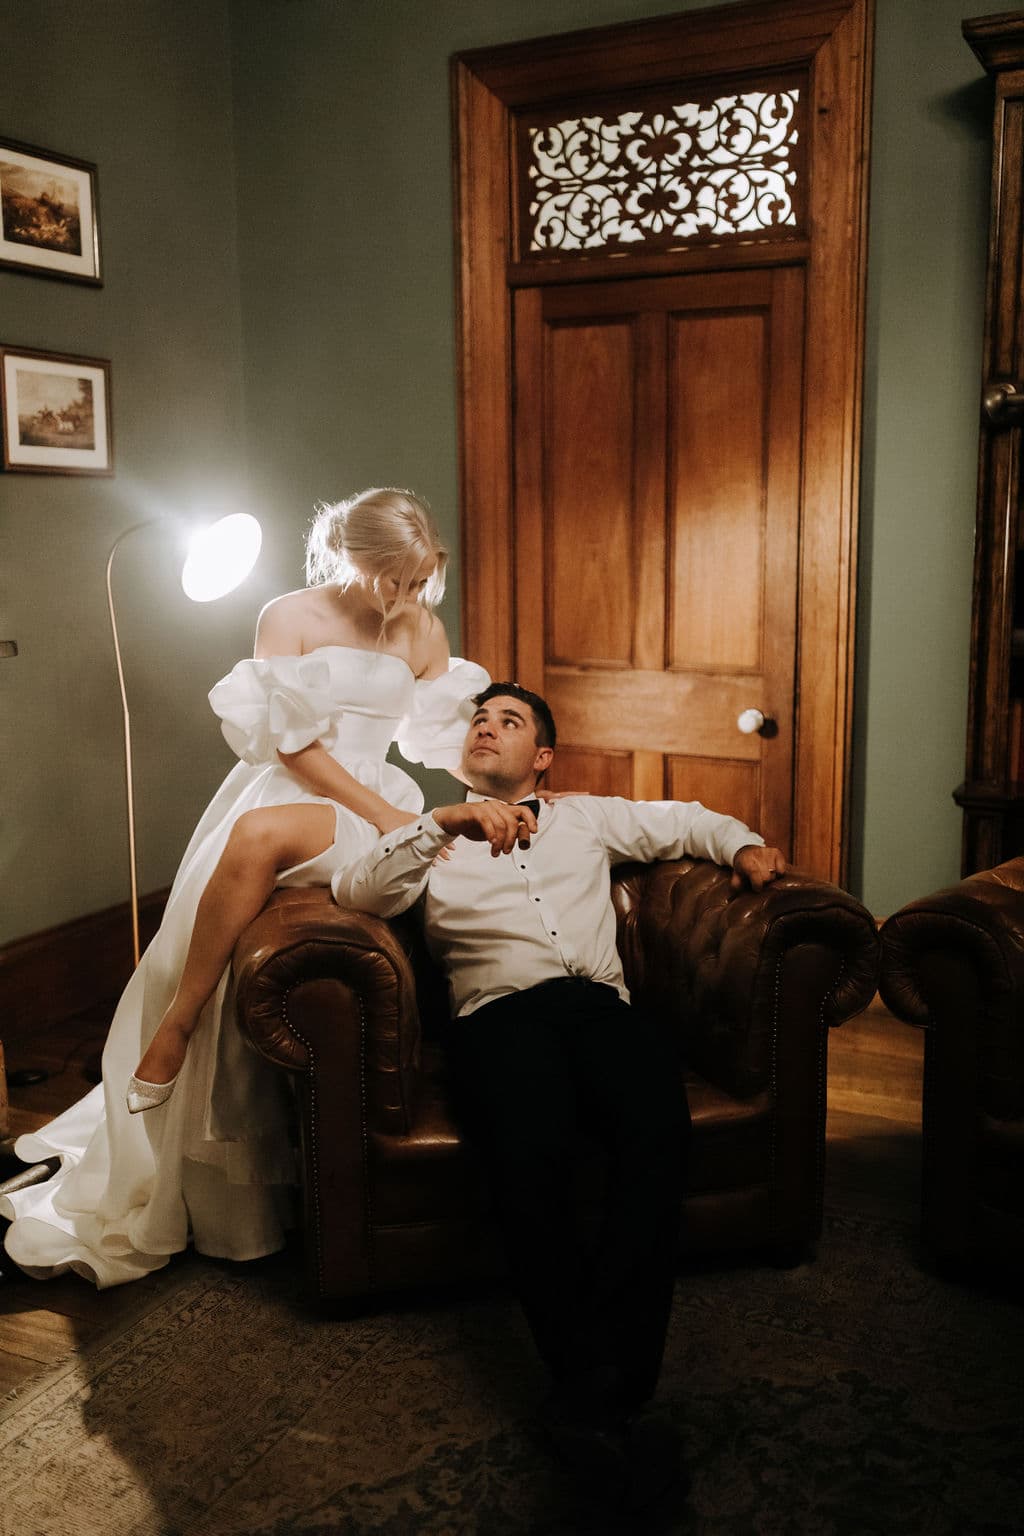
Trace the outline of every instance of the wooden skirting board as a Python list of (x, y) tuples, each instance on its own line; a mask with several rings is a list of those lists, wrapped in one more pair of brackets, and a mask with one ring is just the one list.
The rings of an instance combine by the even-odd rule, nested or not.
[[(131, 921), (129, 903), (123, 903), (16, 940), (0, 948), (0, 1034), (6, 1040), (24, 1036), (119, 995), (132, 972)], [(143, 947), (149, 942), (161, 919), (169, 890), (165, 889), (145, 896), (140, 901), (140, 936)]]

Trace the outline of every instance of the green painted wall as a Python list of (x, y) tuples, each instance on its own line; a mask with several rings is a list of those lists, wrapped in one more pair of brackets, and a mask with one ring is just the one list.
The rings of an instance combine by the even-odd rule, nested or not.
[[(3, 77), (0, 135), (96, 162), (99, 171), (102, 289), (0, 269), (0, 338), (4, 343), (111, 359), (116, 474), (112, 479), (14, 474), (0, 476), (0, 635), (18, 640), (19, 656), (0, 662), (0, 751), (3, 791), (0, 807), (0, 940), (39, 930), (126, 898), (127, 863), (120, 711), (105, 604), (104, 571), (108, 549), (118, 533), (143, 517), (180, 513), (192, 518), (245, 502), (242, 383), (231, 80), (227, 9), (198, 0), (160, 4), (113, 0), (85, 7), (62, 0), (0, 0)], [(252, 593), (200, 610), (179, 592), (175, 541), (163, 528), (140, 532), (121, 548), (116, 573), (135, 736), (141, 888), (152, 889), (169, 880), (199, 809), (231, 761), (227, 748), (206, 722), (205, 691), (251, 641)]]
[[(272, 592), (301, 583), (302, 535), (316, 502), (379, 480), (413, 485), (427, 495), (457, 550), (448, 56), (463, 48), (696, 7), (650, 0), (276, 0), (107, 0), (84, 10), (70, 0), (0, 0), (5, 63), (0, 133), (98, 162), (105, 283), (101, 290), (0, 271), (0, 341), (111, 358), (117, 471), (115, 479), (0, 476), (0, 638), (17, 638), (21, 655), (0, 663), (0, 729), (5, 793), (0, 812), (0, 942), (121, 900), (127, 889), (119, 710), (104, 604), (103, 569), (111, 540), (142, 514), (251, 506), (265, 520), (266, 555), (248, 584), (221, 605), (195, 609), (178, 593), (174, 541), (161, 529), (135, 535), (118, 557), (136, 748), (142, 889), (168, 882), (196, 816), (231, 760), (204, 699), (209, 685), (249, 647), (257, 610)], [(876, 64), (852, 849), (854, 886), (879, 914), (957, 875), (960, 820), (948, 796), (962, 774), (991, 91), (960, 35), (960, 0), (880, 0)], [(457, 642), (457, 601), (444, 610)]]
[(950, 798), (964, 771), (982, 334), (989, 203), (993, 88), (959, 31), (965, 11), (963, 0), (880, 0), (876, 34), (862, 483), (852, 883), (877, 916), (959, 878), (961, 815)]

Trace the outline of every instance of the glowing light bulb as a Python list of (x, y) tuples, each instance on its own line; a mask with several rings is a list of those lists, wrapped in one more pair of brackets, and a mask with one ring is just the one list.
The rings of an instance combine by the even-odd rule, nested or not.
[(246, 512), (226, 516), (193, 536), (182, 572), (182, 587), (189, 598), (197, 602), (213, 601), (225, 595), (239, 585), (253, 568), (261, 548), (262, 532), (258, 520)]

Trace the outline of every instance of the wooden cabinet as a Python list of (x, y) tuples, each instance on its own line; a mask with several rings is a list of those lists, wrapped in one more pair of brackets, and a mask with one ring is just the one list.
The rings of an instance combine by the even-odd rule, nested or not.
[(967, 21), (962, 25), (965, 38), (995, 81), (995, 100), (991, 213), (983, 368), (983, 385), (973, 597), (970, 691), (965, 782), (953, 793), (964, 812), (962, 867), (966, 875), (1024, 853), (1024, 519), (1021, 507), (1021, 462), (1024, 443), (1024, 10)]

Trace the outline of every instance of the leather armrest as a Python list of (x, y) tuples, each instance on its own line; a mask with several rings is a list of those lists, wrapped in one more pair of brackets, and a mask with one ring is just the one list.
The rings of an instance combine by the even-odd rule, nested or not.
[(869, 1005), (877, 985), (878, 940), (874, 921), (863, 906), (842, 889), (793, 869), (760, 893), (730, 889), (731, 871), (701, 860), (678, 860), (651, 866), (628, 866), (619, 871), (620, 940), (627, 960), (627, 976), (640, 1001), (679, 1021), (686, 1058), (712, 1082), (743, 1097), (761, 1090), (771, 1081), (781, 1011), (800, 1014), (809, 1029), (840, 1024)]
[(1024, 856), (910, 903), (887, 920), (881, 931), (883, 962), (881, 992), (887, 1007), (901, 1019), (920, 1025), (927, 1025), (943, 992), (936, 971), (936, 958), (956, 953), (973, 974), (978, 988), (987, 998), (992, 1009), (1015, 1008), (1019, 1023), (1024, 995)]
[(907, 905), (883, 924), (881, 993), (886, 1006), (901, 1019), (943, 1033), (942, 1060), (955, 1053), (961, 1092), (976, 1074), (978, 1104), (997, 1117), (1018, 1118), (1024, 1115), (1024, 857), (1020, 857)]
[(255, 1049), (274, 1064), (296, 1073), (315, 1072), (318, 1054), (326, 1060), (337, 1052), (343, 1032), (350, 1037), (349, 1048), (361, 1067), (358, 1075), (371, 1123), (378, 1129), (402, 1134), (409, 1126), (421, 1042), (415, 980), (404, 942), (405, 929), (365, 913), (339, 908), (325, 887), (279, 890), (240, 937), (232, 959), (239, 1024)]

